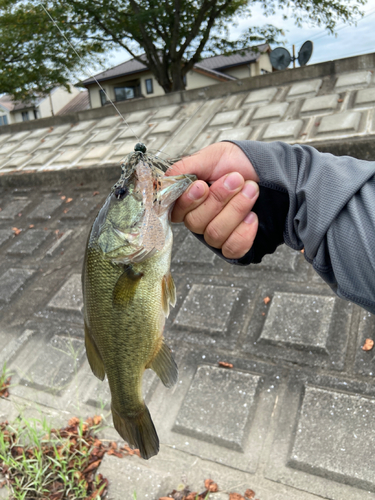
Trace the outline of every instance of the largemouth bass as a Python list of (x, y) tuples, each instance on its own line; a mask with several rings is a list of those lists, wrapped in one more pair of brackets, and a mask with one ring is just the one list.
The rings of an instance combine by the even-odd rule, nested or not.
[(157, 454), (159, 449), (159, 440), (148, 409), (142, 398), (142, 379), (145, 369), (150, 368), (155, 371), (165, 386), (170, 387), (176, 383), (178, 375), (177, 366), (163, 338), (165, 318), (169, 313), (169, 305), (175, 306), (176, 297), (175, 286), (170, 271), (172, 243), (172, 232), (170, 224), (170, 212), (174, 202), (196, 177), (192, 175), (164, 177), (168, 164), (147, 154), (143, 143), (138, 143), (122, 165), (122, 173), (119, 181), (115, 184), (95, 220), (88, 239), (82, 275), (86, 353), (93, 373), (102, 381), (107, 374), (111, 395), (111, 407), (114, 426), (123, 439), (133, 447), (138, 448), (142, 457), (147, 459)]

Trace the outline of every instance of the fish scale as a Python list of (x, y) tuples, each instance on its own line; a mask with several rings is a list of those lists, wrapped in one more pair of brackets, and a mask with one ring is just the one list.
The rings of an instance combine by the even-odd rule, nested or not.
[(176, 383), (178, 374), (177, 366), (163, 338), (163, 332), (170, 305), (174, 306), (176, 298), (175, 287), (170, 271), (170, 266), (173, 237), (170, 222), (170, 213), (174, 202), (187, 188), (196, 177), (190, 175), (164, 177), (168, 164), (147, 154), (145, 146), (137, 144), (134, 151), (124, 162), (120, 179), (114, 186), (94, 221), (87, 244), (82, 275), (86, 350), (89, 363), (94, 374), (102, 381), (107, 374), (111, 395), (111, 406), (114, 425), (119, 434), (132, 446), (139, 449), (142, 457), (147, 459), (158, 453), (159, 440), (149, 412), (142, 398), (142, 379), (145, 369), (152, 368), (166, 386), (170, 387)]

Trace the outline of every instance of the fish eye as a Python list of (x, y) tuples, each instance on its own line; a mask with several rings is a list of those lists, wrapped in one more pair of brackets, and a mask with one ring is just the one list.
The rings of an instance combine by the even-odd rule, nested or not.
[(115, 189), (114, 194), (116, 198), (120, 200), (124, 198), (128, 193), (128, 188), (126, 187), (119, 187)]

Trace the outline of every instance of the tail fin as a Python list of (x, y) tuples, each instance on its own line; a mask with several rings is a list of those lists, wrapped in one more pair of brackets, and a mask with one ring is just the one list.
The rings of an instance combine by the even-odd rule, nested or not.
[(139, 449), (142, 458), (148, 459), (157, 454), (159, 450), (159, 440), (147, 406), (145, 404), (143, 411), (135, 417), (129, 418), (120, 415), (112, 405), (112, 414), (114, 426), (120, 436), (132, 446)]

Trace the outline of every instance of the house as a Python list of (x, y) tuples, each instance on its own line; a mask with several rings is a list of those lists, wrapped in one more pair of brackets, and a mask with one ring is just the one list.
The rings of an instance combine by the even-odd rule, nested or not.
[[(112, 101), (117, 102), (137, 98), (164, 95), (164, 90), (157, 82), (152, 72), (142, 63), (134, 59), (132, 59), (94, 76), (104, 90), (100, 89), (93, 77), (79, 83), (88, 89), (91, 108), (97, 108), (108, 104), (107, 95)], [(186, 75), (186, 90), (214, 85), (218, 83), (251, 77), (265, 73), (272, 72), (272, 68), (269, 57), (271, 50), (267, 43), (254, 48), (228, 56), (219, 55), (204, 59), (195, 65)]]
[(27, 121), (53, 116), (58, 114), (73, 100), (79, 97), (83, 93), (71, 84), (69, 93), (65, 87), (56, 87), (46, 96), (38, 97), (26, 102), (14, 101), (10, 95), (4, 95), (0, 97), (0, 125), (4, 125)]

